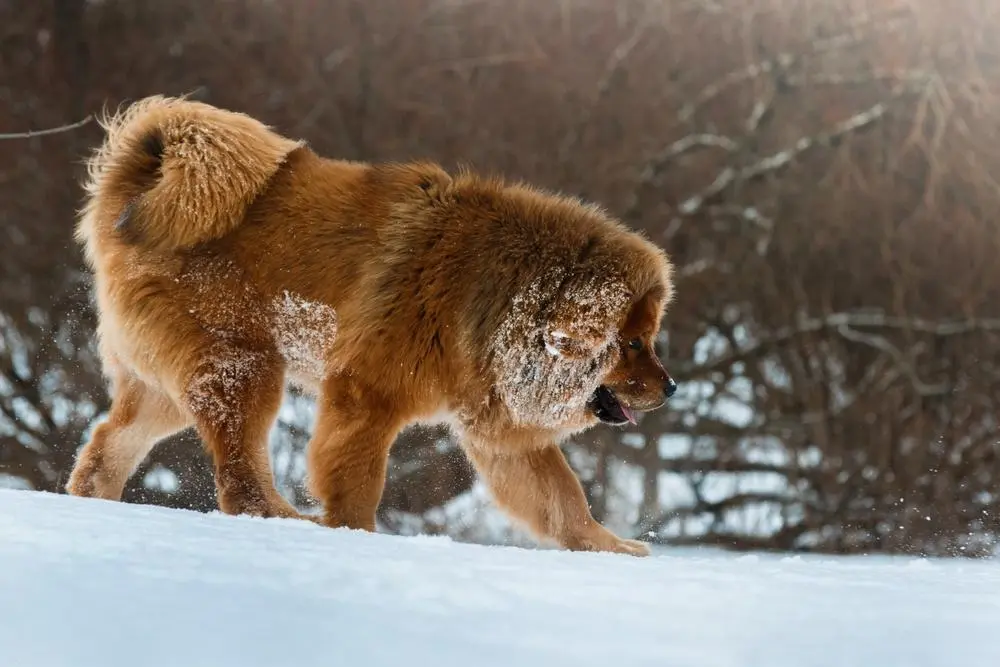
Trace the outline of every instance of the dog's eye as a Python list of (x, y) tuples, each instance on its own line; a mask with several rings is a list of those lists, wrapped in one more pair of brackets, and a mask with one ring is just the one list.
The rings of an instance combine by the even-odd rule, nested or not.
[(643, 349), (643, 344), (642, 340), (638, 338), (633, 338), (635, 339), (630, 340), (628, 344), (629, 348), (637, 351)]

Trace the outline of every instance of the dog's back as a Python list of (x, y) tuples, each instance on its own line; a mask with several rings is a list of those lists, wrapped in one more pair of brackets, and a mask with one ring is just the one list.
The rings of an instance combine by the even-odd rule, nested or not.
[[(200, 330), (210, 330), (250, 348), (278, 353), (298, 380), (314, 385), (322, 380), (334, 341), (345, 359), (364, 356), (366, 331), (343, 330), (333, 341), (333, 311), (350, 321), (371, 320), (370, 308), (380, 289), (380, 269), (413, 257), (412, 247), (398, 247), (401, 221), (416, 220), (452, 181), (441, 168), (427, 163), (373, 165), (321, 158), (299, 142), (284, 138), (249, 116), (190, 101), (156, 96), (144, 99), (103, 121), (108, 136), (90, 161), (86, 204), (76, 232), (96, 275), (102, 350), (106, 359), (159, 384), (180, 400), (193, 354), (175, 341), (200, 337)], [(329, 324), (308, 333), (304, 311), (327, 313)], [(290, 330), (302, 329), (297, 345), (287, 341)], [(307, 369), (302, 359), (319, 359)]]

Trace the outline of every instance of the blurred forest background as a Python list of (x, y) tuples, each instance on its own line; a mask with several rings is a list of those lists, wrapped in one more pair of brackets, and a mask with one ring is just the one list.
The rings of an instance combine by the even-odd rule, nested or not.
[[(465, 163), (597, 201), (668, 249), (679, 266), (678, 295), (661, 333), (661, 356), (682, 387), (670, 406), (623, 430), (600, 427), (565, 446), (599, 517), (618, 531), (658, 542), (758, 549), (975, 555), (993, 553), (1000, 533), (1000, 294), (996, 212), (1000, 209), (1000, 3), (990, 0), (215, 0), (0, 0), (0, 485), (61, 492), (77, 449), (109, 404), (95, 356), (89, 280), (72, 237), (84, 158), (102, 137), (95, 123), (36, 137), (21, 133), (62, 126), (150, 93), (181, 94), (252, 114), (327, 155), (369, 160), (428, 157), (452, 166)], [(380, 517), (385, 532), (443, 532), (464, 540), (509, 543), (525, 539), (496, 512), (447, 433), (426, 429), (407, 432), (396, 445)], [(208, 511), (216, 507), (210, 467), (197, 438), (189, 432), (160, 445), (129, 485), (126, 500)], [(310, 399), (290, 394), (271, 441), (279, 488), (304, 507), (302, 456), (313, 412)]]

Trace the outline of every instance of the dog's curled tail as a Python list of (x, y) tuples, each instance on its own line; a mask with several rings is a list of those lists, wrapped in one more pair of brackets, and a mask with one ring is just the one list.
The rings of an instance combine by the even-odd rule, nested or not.
[(121, 240), (161, 251), (178, 250), (223, 237), (240, 225), (249, 207), (291, 152), (303, 143), (284, 138), (253, 118), (181, 98), (151, 96), (100, 119), (107, 137), (88, 162), (87, 203), (76, 232), (91, 254), (101, 239), (116, 234)]

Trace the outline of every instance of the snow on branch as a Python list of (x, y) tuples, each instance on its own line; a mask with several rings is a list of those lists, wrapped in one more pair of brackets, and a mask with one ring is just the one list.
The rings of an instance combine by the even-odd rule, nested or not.
[(751, 164), (741, 168), (727, 167), (718, 173), (713, 182), (700, 192), (679, 203), (678, 212), (682, 215), (688, 216), (698, 212), (706, 202), (718, 195), (729, 186), (757, 179), (765, 175), (782, 169), (808, 150), (818, 145), (827, 145), (844, 136), (873, 124), (887, 113), (888, 105), (884, 102), (879, 102), (838, 123), (830, 130), (813, 135), (801, 137), (790, 147), (763, 157)]
[(741, 83), (755, 79), (764, 74), (768, 74), (776, 70), (782, 70), (791, 67), (796, 61), (796, 57), (789, 53), (780, 53), (773, 57), (759, 62), (751, 63), (741, 69), (732, 71), (703, 88), (692, 101), (684, 105), (677, 115), (682, 123), (692, 119), (696, 112), (702, 107), (730, 88)]
[(737, 142), (726, 136), (722, 135), (703, 133), (686, 136), (672, 143), (651, 158), (645, 167), (640, 177), (644, 183), (652, 180), (667, 163), (695, 148), (706, 147), (716, 147), (721, 148), (728, 152), (735, 152), (739, 146)]
[(681, 108), (678, 115), (681, 122), (689, 122), (700, 109), (734, 86), (757, 79), (763, 75), (768, 75), (777, 72), (786, 72), (803, 59), (838, 48), (847, 47), (861, 42), (864, 38), (859, 29), (866, 26), (880, 25), (884, 29), (905, 21), (907, 17), (898, 11), (894, 17), (890, 11), (885, 15), (861, 14), (850, 21), (845, 31), (814, 41), (809, 49), (800, 54), (782, 52), (768, 58), (748, 64), (741, 68), (730, 71), (700, 90), (693, 99)]

